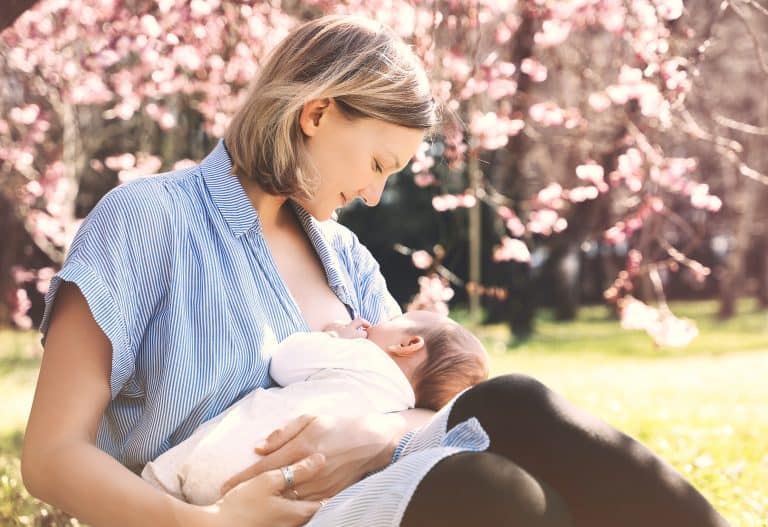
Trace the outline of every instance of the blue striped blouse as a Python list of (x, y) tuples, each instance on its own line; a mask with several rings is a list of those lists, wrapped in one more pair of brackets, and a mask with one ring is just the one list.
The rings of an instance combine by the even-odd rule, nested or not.
[[(140, 472), (145, 463), (187, 438), (197, 426), (220, 413), (254, 388), (271, 386), (268, 370), (271, 346), (297, 331), (310, 330), (276, 268), (262, 233), (259, 218), (238, 179), (231, 174), (231, 159), (221, 141), (199, 166), (131, 181), (116, 188), (104, 196), (82, 224), (73, 241), (63, 267), (51, 281), (41, 328), (44, 343), (54, 297), (63, 280), (75, 283), (82, 292), (95, 319), (112, 343), (111, 399), (98, 430), (97, 445), (133, 471)], [(291, 202), (325, 269), (329, 287), (347, 307), (351, 317), (360, 315), (373, 323), (400, 313), (400, 308), (388, 292), (376, 261), (352, 232), (334, 221), (319, 222), (296, 203)]]

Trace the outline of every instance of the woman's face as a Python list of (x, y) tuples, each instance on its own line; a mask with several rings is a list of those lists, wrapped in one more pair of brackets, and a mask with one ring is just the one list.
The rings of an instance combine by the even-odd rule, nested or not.
[(298, 201), (304, 208), (320, 221), (328, 220), (335, 210), (358, 198), (370, 206), (378, 205), (388, 176), (403, 169), (415, 154), (424, 138), (424, 132), (372, 119), (358, 119), (350, 122), (341, 115), (334, 101), (328, 98), (311, 101), (304, 106), (300, 120), (309, 154), (319, 173), (319, 182), (314, 197), (308, 201)]

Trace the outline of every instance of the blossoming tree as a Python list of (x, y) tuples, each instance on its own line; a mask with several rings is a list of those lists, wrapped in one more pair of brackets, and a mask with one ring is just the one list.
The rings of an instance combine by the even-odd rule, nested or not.
[[(479, 204), (491, 206), (506, 232), (493, 258), (529, 263), (532, 249), (548, 237), (572, 244), (594, 243), (627, 245), (626, 264), (604, 296), (621, 311), (628, 327), (644, 327), (659, 344), (685, 344), (696, 329), (674, 317), (664, 303), (662, 274), (682, 268), (703, 280), (710, 270), (690, 257), (686, 236), (694, 212), (716, 213), (723, 205), (695, 158), (679, 147), (682, 126), (703, 137), (708, 133), (693, 121), (687, 102), (713, 31), (722, 20), (722, 11), (712, 11), (701, 28), (688, 23), (681, 0), (523, 0), (431, 1), (371, 0), (242, 3), (217, 0), (172, 0), (119, 2), (115, 0), (41, 0), (1, 34), (0, 65), (6, 95), (0, 103), (0, 159), (4, 189), (2, 205), (23, 222), (33, 244), (48, 256), (51, 264), (39, 268), (13, 267), (14, 281), (0, 283), (14, 325), (29, 327), (29, 283), (42, 293), (78, 225), (78, 200), (97, 179), (112, 184), (195, 162), (222, 132), (268, 50), (301, 20), (332, 12), (360, 12), (389, 25), (412, 45), (431, 72), (435, 96), (451, 110), (439, 141), (423, 145), (410, 168), (418, 185), (443, 187), (445, 170), (462, 176), (466, 186), (460, 192), (447, 188), (432, 201), (438, 212), (467, 207), (472, 232), (479, 232)], [(424, 250), (413, 251), (414, 265), (440, 273), (425, 277), (417, 305), (444, 308), (451, 295), (446, 277), (453, 276)], [(470, 281), (453, 280), (453, 287), (467, 287), (475, 304), (480, 293), (503, 298), (504, 288), (484, 286), (479, 270), (479, 240), (470, 235)], [(723, 153), (746, 177), (764, 178), (732, 144)], [(659, 307), (641, 307), (634, 290), (644, 282)], [(751, 2), (738, 2), (746, 21)]]

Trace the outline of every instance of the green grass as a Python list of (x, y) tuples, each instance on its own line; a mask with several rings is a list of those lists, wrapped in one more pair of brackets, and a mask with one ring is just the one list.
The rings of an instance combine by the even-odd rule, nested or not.
[[(576, 322), (557, 323), (546, 310), (537, 320), (536, 336), (522, 343), (512, 343), (505, 325), (493, 325), (475, 329), (490, 351), (493, 375), (517, 371), (535, 376), (579, 406), (600, 417), (644, 442), (689, 478), (736, 527), (768, 527), (768, 317), (768, 313), (757, 311), (751, 301), (740, 304), (740, 316), (723, 323), (717, 321), (715, 302), (672, 304), (674, 314), (695, 319), (702, 334), (685, 350), (656, 349), (646, 334), (622, 330), (604, 307), (583, 308)], [(40, 354), (36, 333), (0, 331), (0, 510), (0, 525), (77, 525), (76, 521), (27, 495), (20, 482), (18, 463), (24, 425), (31, 402)], [(466, 314), (457, 313), (457, 318), (467, 320)]]

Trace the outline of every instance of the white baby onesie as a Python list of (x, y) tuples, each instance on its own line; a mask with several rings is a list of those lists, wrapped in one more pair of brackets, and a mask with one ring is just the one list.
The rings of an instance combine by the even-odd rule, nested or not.
[(279, 387), (265, 389), (257, 388), (219, 415), (198, 427), (189, 438), (167, 451), (144, 467), (141, 477), (164, 491), (190, 503), (201, 505), (215, 503), (220, 497), (220, 488), (229, 478), (261, 459), (254, 451), (255, 445), (292, 419), (303, 414), (350, 416), (401, 411), (415, 406), (415, 395), (407, 377), (392, 359), (377, 345), (365, 339), (342, 339), (320, 332), (293, 334), (278, 345), (271, 358), (270, 374)]

